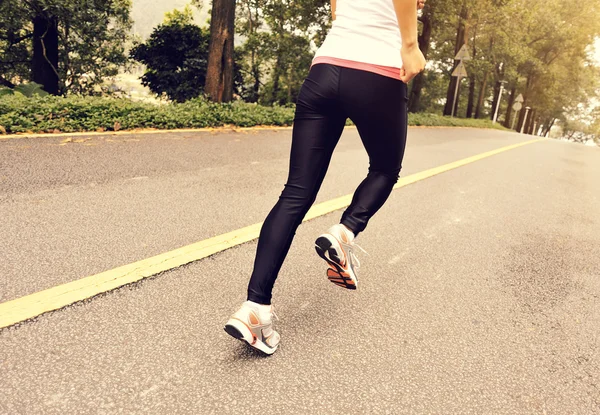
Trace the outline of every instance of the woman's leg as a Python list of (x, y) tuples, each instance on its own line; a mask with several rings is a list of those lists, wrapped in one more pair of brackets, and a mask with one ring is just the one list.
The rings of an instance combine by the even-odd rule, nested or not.
[(340, 68), (332, 65), (318, 64), (313, 66), (301, 89), (298, 99), (294, 122), (288, 178), (279, 199), (266, 218), (260, 232), (253, 271), (248, 288), (248, 300), (261, 304), (270, 304), (272, 288), (291, 244), (297, 228), (314, 202), (327, 170), (334, 149), (344, 128), (346, 117), (339, 104), (338, 89)]
[(369, 170), (367, 176), (355, 191), (351, 204), (343, 213), (341, 223), (353, 231), (356, 236), (365, 229), (369, 220), (382, 206), (389, 196), (399, 177), (405, 150), (408, 120), (407, 115), (407, 85), (401, 81), (373, 73), (345, 68), (341, 72), (340, 91), (343, 107), (356, 125), (365, 148), (369, 156)]

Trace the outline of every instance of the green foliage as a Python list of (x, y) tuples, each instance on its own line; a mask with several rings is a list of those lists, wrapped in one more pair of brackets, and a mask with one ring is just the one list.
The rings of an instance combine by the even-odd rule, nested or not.
[(180, 25), (180, 26), (193, 24), (194, 17), (193, 15), (193, 11), (190, 5), (186, 5), (182, 12), (175, 8), (173, 11), (165, 13), (165, 18), (163, 24), (166, 25)]
[(32, 82), (30, 83), (24, 84), (19, 85), (14, 88), (14, 91), (22, 94), (27, 97), (31, 97), (35, 95), (41, 96), (43, 97), (49, 94), (43, 90), (42, 85)]
[(4, 88), (0, 87), (0, 98), (9, 95), (20, 94), (26, 97), (31, 97), (34, 95), (45, 96), (49, 94), (43, 90), (42, 85), (32, 82), (30, 83), (28, 83), (15, 86), (15, 88)]
[(475, 119), (461, 118), (438, 115), (439, 114), (423, 113), (409, 113), (409, 125), (414, 126), (428, 126), (451, 127), (487, 128), (505, 130), (507, 129), (498, 123), (493, 123), (489, 120)]
[(600, 105), (598, 105), (591, 109), (585, 109), (581, 107), (573, 112), (569, 117), (565, 117), (559, 121), (562, 132), (562, 137), (575, 142), (585, 143), (588, 141), (592, 141), (599, 145), (600, 145)]
[[(547, 125), (559, 121), (564, 125), (580, 125), (572, 122), (580, 104), (592, 103), (600, 88), (600, 71), (590, 61), (586, 49), (600, 33), (600, 10), (595, 1), (571, 0), (531, 0), (525, 5), (524, 0), (428, 0), (423, 14), (431, 23), (431, 41), (421, 97), (417, 111), (437, 113), (442, 111), (454, 62), (453, 58), (458, 28), (462, 23), (472, 60), (465, 63), (470, 77), (463, 81), (460, 91), (458, 116), (465, 116), (470, 94), (481, 117), (489, 117), (494, 107), (492, 103), (501, 80), (507, 81), (498, 119), (512, 119), (507, 103), (511, 92), (523, 95), (537, 123)], [(126, 61), (127, 32), (131, 26), (129, 15), (131, 0), (29, 0), (25, 1), (0, 1), (0, 83), (12, 87), (30, 78), (32, 18), (42, 12), (59, 21), (59, 71), (62, 93), (102, 94), (101, 85), (105, 79), (116, 74)], [(236, 37), (244, 41), (235, 50), (235, 91), (244, 100), (268, 105), (293, 103), (308, 71), (315, 48), (319, 46), (330, 24), (330, 0), (237, 0)], [(193, 28), (193, 7), (201, 8), (202, 0), (193, 0), (190, 6), (167, 13), (164, 24), (156, 28), (151, 38), (131, 53), (148, 66), (142, 81), (155, 92), (180, 102), (202, 94), (207, 61), (208, 29)], [(163, 29), (162, 38), (154, 36)], [(0, 94), (12, 93), (5, 89)]]
[(417, 112), (442, 113), (446, 96), (447, 78), (439, 73), (434, 71), (425, 71), (424, 74), (425, 80), (424, 85), (421, 91), (422, 94), (419, 107), (417, 108)]
[(226, 125), (234, 125), (242, 127), (257, 125), (291, 125), (295, 109), (287, 107), (265, 107), (239, 101), (223, 104), (212, 103), (201, 98), (192, 99), (184, 103), (177, 103), (162, 105), (135, 102), (124, 99), (93, 97), (70, 97), (66, 98), (52, 96), (27, 98), (23, 96), (15, 95), (0, 98), (0, 124), (8, 133), (31, 132), (45, 132), (108, 131), (118, 129), (154, 128), (164, 129), (214, 127)]
[[(498, 91), (500, 81), (507, 81), (505, 88), (509, 91), (514, 89), (515, 95), (522, 94), (525, 100), (523, 105), (532, 107), (531, 113), (537, 123), (548, 126), (570, 112), (579, 104), (589, 102), (598, 92), (599, 70), (591, 66), (586, 55), (586, 49), (600, 33), (600, 9), (595, 2), (556, 0), (531, 0), (525, 5), (523, 0), (429, 0), (426, 7), (435, 9), (431, 51), (429, 58), (446, 81), (445, 90), (448, 86), (459, 22), (461, 18), (467, 29), (466, 41), (473, 60), (465, 62), (470, 80), (474, 79), (474, 106), (481, 91), (485, 104), (482, 109), (486, 116), (490, 116), (493, 108), (492, 102)], [(464, 115), (468, 98), (468, 87), (462, 87), (459, 114)], [(512, 113), (506, 106), (509, 95), (505, 94), (498, 118), (507, 118)], [(461, 17), (459, 10), (464, 6), (468, 12)], [(437, 81), (432, 77), (428, 77), (427, 86)]]
[(15, 78), (29, 79), (31, 52), (31, 32), (32, 26), (30, 22), (25, 20), (26, 13), (22, 3), (18, 1), (0, 1), (0, 36), (0, 77), (10, 81)]
[[(264, 125), (284, 126), (293, 124), (294, 106), (281, 106), (268, 107), (237, 101), (230, 103), (213, 103), (201, 98), (192, 99), (184, 103), (176, 103), (161, 105), (136, 102), (125, 99), (94, 97), (76, 97), (34, 96), (27, 98), (20, 93), (0, 98), (0, 130), (7, 133), (46, 132), (108, 131), (122, 129), (155, 128), (164, 129), (215, 127), (230, 125), (245, 127)], [(447, 117), (431, 114), (409, 114), (410, 125), (449, 126), (463, 126), (483, 128), (502, 128), (497, 124), (493, 125), (487, 120), (467, 120)]]
[(63, 22), (62, 30), (67, 41), (63, 44), (61, 53), (64, 64), (61, 69), (62, 77), (66, 93), (81, 94), (98, 94), (98, 89), (106, 78), (117, 75), (119, 70), (127, 61), (125, 48), (131, 26), (130, 16), (131, 0), (98, 0), (91, 2), (87, 0), (51, 0), (61, 3), (61, 17)]
[(0, 52), (0, 75), (6, 80), (28, 80), (31, 76), (30, 68), (33, 53), (32, 42), (33, 26), (31, 22), (35, 16), (58, 20), (59, 41), (58, 52), (59, 57), (58, 74), (62, 93), (89, 94), (97, 94), (101, 92), (101, 86), (105, 78), (116, 75), (120, 67), (126, 63), (125, 46), (131, 24), (129, 13), (131, 6), (131, 0), (31, 0), (27, 1), (0, 1), (0, 8)]
[(210, 33), (208, 28), (201, 28), (191, 23), (191, 8), (188, 14), (171, 15), (169, 22), (156, 27), (146, 42), (135, 46), (131, 51), (130, 56), (146, 65), (147, 69), (141, 78), (142, 84), (149, 87), (151, 91), (159, 95), (165, 94), (170, 99), (178, 102), (182, 102), (201, 95), (205, 84), (208, 56), (208, 50)]
[(247, 41), (237, 49), (240, 59), (238, 63), (243, 79), (240, 93), (244, 99), (269, 105), (274, 103), (283, 104), (295, 102), (302, 83), (308, 72), (314, 51), (312, 47), (320, 45), (330, 24), (330, 13), (329, 0), (300, 0), (292, 2), (281, 0), (238, 0), (237, 5), (237, 16), (236, 29)]

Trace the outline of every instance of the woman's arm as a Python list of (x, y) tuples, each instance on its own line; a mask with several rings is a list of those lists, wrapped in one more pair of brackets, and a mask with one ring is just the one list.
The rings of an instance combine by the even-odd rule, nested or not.
[(424, 69), (425, 63), (424, 57), (418, 46), (417, 38), (418, 34), (417, 29), (417, 12), (418, 4), (413, 0), (393, 0), (395, 10), (400, 28), (402, 43), (401, 55), (403, 63), (401, 70), (401, 81), (407, 83), (415, 76)]
[(417, 44), (417, 3), (413, 0), (393, 0), (394, 6), (400, 29), (403, 46), (411, 47)]

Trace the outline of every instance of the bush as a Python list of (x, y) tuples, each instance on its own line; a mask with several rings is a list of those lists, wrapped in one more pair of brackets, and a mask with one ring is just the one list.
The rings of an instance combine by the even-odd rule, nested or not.
[(125, 99), (90, 97), (71, 97), (67, 98), (51, 96), (27, 98), (23, 96), (13, 95), (0, 98), (0, 124), (8, 133), (31, 132), (50, 132), (107, 131), (121, 129), (152, 128), (165, 129), (186, 128), (216, 127), (230, 124), (238, 126), (269, 125), (283, 126), (293, 124), (294, 108), (276, 107), (266, 107), (240, 102), (220, 104), (209, 102), (201, 98), (193, 99), (184, 103), (176, 103), (163, 105), (135, 102)]
[[(35, 96), (28, 98), (19, 94), (0, 97), (0, 131), (8, 133), (38, 132), (71, 132), (124, 130), (144, 128), (166, 129), (216, 127), (227, 125), (246, 127), (259, 125), (282, 126), (292, 125), (294, 114), (294, 106), (281, 106), (268, 107), (238, 101), (231, 103), (215, 104), (199, 97), (186, 102), (161, 105), (137, 102), (126, 99), (94, 97), (77, 97)], [(488, 120), (459, 119), (430, 114), (409, 114), (409, 125), (444, 126), (459, 126), (485, 128), (504, 128), (497, 124), (493, 124)]]
[(427, 113), (409, 113), (409, 125), (418, 126), (439, 126), (460, 127), (483, 128), (490, 128), (504, 130), (508, 130), (499, 123), (492, 123), (492, 121), (487, 119), (477, 119), (459, 118)]
[[(208, 28), (201, 28), (185, 20), (181, 21), (176, 20), (156, 27), (146, 42), (137, 45), (130, 51), (130, 57), (146, 65), (146, 71), (141, 78), (142, 84), (158, 95), (165, 93), (170, 99), (179, 102), (184, 102), (202, 94), (206, 77), (210, 31)], [(191, 9), (188, 9), (191, 15)]]

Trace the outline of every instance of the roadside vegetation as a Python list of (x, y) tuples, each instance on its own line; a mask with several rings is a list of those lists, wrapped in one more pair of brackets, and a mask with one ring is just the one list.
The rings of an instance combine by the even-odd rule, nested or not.
[[(267, 106), (239, 101), (227, 103), (216, 103), (200, 97), (188, 100), (182, 103), (172, 103), (160, 105), (132, 101), (128, 99), (97, 97), (77, 97), (33, 96), (29, 98), (19, 94), (0, 98), (0, 133), (10, 134), (19, 133), (48, 133), (69, 132), (112, 131), (150, 128), (157, 129), (170, 129), (233, 126), (245, 127), (256, 126), (289, 126), (293, 124), (294, 105), (278, 106)], [(419, 113), (409, 115), (409, 124), (419, 126), (455, 126), (505, 129), (499, 123), (493, 124), (488, 120), (474, 120), (446, 117), (434, 114)]]
[[(151, 20), (152, 32), (144, 40), (132, 32), (132, 7), (143, 7), (143, 0), (29, 0), (0, 2), (0, 51), (0, 132), (13, 133), (28, 131), (86, 131), (140, 128), (180, 128), (234, 125), (290, 125), (301, 84), (307, 75), (315, 49), (322, 43), (331, 23), (330, 0), (190, 0), (185, 7), (166, 13), (163, 20)], [(600, 10), (594, 1), (577, 3), (576, 8), (570, 0), (428, 0), (419, 17), (419, 45), (429, 64), (409, 85), (410, 124), (503, 127), (535, 135), (547, 135), (553, 127), (560, 126), (565, 137), (600, 140), (600, 65), (594, 45), (600, 45)], [(133, 102), (132, 88), (121, 86), (114, 80), (120, 73), (139, 73), (139, 81), (161, 105)], [(210, 10), (210, 22), (195, 22), (199, 9)], [(452, 75), (461, 63), (468, 74), (459, 81)], [(146, 4), (145, 16), (153, 14)], [(498, 124), (490, 123), (497, 113)], [(454, 59), (459, 51), (463, 61)]]

